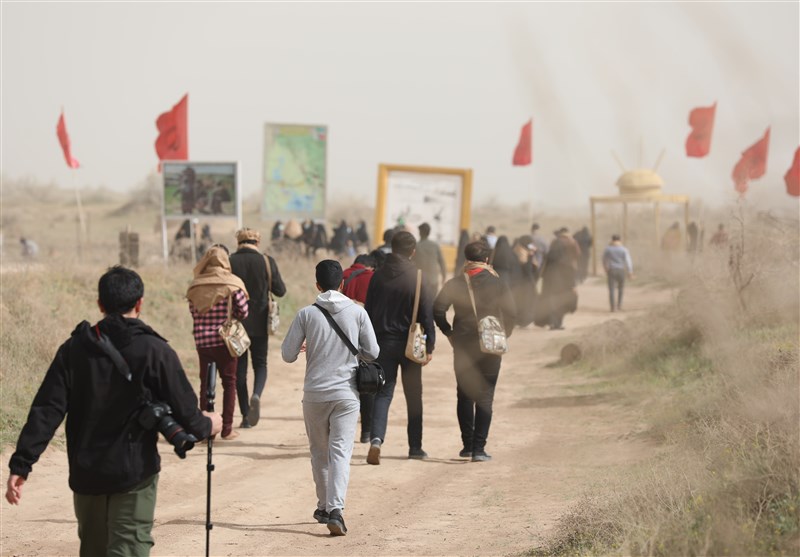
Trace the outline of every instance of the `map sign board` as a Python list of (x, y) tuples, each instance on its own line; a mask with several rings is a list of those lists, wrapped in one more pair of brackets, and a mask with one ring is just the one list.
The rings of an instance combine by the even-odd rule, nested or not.
[(378, 192), (376, 210), (375, 238), (381, 238), (385, 229), (404, 225), (418, 238), (418, 226), (425, 221), (431, 226), (430, 238), (439, 244), (448, 266), (453, 266), (461, 230), (469, 228), (472, 180), (472, 171), (468, 169), (458, 169), (380, 164), (379, 169)]
[(287, 219), (324, 218), (325, 214), (327, 127), (319, 125), (299, 125), (266, 123), (265, 127), (264, 156), (264, 166), (262, 184), (262, 219)]

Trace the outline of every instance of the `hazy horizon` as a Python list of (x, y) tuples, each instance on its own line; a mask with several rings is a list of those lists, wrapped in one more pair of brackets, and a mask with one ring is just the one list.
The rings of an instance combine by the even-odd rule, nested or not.
[[(328, 201), (352, 195), (374, 204), (378, 163), (405, 164), (474, 169), (473, 202), (531, 203), (535, 207), (587, 206), (589, 195), (613, 195), (620, 168), (610, 153), (615, 150), (627, 168), (652, 166), (663, 147), (667, 152), (658, 170), (665, 182), (664, 193), (684, 193), (706, 205), (719, 206), (737, 198), (730, 175), (741, 153), (772, 127), (767, 175), (751, 183), (748, 201), (770, 208), (797, 202), (786, 194), (783, 177), (800, 142), (800, 31), (798, 3), (661, 3), (399, 4), (357, 3), (280, 4), (254, 3), (2, 3), (2, 168), (4, 179), (28, 177), (41, 181), (129, 190), (157, 166), (155, 118), (189, 93), (189, 159), (197, 161), (239, 161), (245, 199), (261, 188), (264, 123), (270, 122), (328, 125)], [(687, 158), (684, 151), (690, 109), (718, 102), (711, 155), (702, 159)], [(533, 165), (513, 168), (510, 161), (522, 125), (533, 116)], [(63, 105), (74, 154), (83, 166), (71, 177), (56, 139), (55, 125)]]

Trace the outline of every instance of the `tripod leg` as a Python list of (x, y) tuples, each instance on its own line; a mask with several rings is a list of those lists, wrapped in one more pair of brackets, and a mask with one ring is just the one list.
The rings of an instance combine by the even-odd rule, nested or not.
[[(210, 551), (210, 531), (214, 528), (211, 519), (211, 475), (214, 469), (212, 460), (213, 442), (212, 435), (207, 438), (207, 501), (206, 524), (206, 549), (205, 556), (209, 557)], [(214, 412), (214, 405), (216, 378), (217, 372), (216, 363), (212, 362), (208, 367), (207, 411)]]

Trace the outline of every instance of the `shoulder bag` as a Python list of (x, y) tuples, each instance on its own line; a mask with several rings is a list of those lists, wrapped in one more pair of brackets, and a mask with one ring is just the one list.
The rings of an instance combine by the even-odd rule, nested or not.
[(473, 291), (469, 275), (464, 273), (473, 310), (475, 314), (477, 323), (480, 350), (484, 353), (498, 355), (502, 355), (508, 352), (507, 340), (504, 326), (499, 318), (494, 316), (487, 316), (481, 319), (478, 318)]
[(385, 383), (385, 373), (381, 366), (376, 362), (365, 362), (358, 357), (358, 351), (331, 316), (328, 311), (318, 304), (312, 304), (319, 309), (326, 318), (333, 329), (347, 346), (353, 355), (358, 358), (358, 364), (356, 368), (356, 377), (357, 387), (360, 394), (373, 394), (378, 392), (382, 388)]
[(250, 339), (244, 327), (240, 321), (232, 317), (233, 294), (228, 296), (228, 308), (226, 321), (219, 327), (219, 333), (232, 357), (240, 357), (249, 347), (251, 343)]
[(421, 324), (417, 322), (417, 318), (421, 287), (422, 270), (418, 270), (411, 324), (408, 335), (405, 350), (405, 356), (412, 361), (421, 364), (427, 362), (426, 339), (426, 335), (423, 334)]
[(268, 313), (266, 330), (268, 336), (274, 335), (277, 333), (280, 322), (279, 306), (277, 301), (274, 298), (271, 291), (272, 282), (271, 267), (268, 256), (265, 252), (263, 255), (265, 261), (268, 281), (267, 284), (267, 305)]

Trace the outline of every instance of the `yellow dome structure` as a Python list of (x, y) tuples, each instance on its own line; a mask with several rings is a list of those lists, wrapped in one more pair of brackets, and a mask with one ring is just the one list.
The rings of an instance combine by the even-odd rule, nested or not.
[(660, 195), (662, 187), (664, 183), (662, 179), (654, 170), (641, 168), (624, 172), (617, 180), (616, 185), (619, 189), (620, 195), (625, 196), (630, 195), (650, 197)]
[[(596, 218), (595, 205), (600, 204), (617, 204), (623, 206), (623, 218), (622, 241), (626, 242), (628, 231), (628, 204), (633, 203), (652, 203), (654, 208), (653, 220), (654, 224), (654, 245), (658, 246), (660, 234), (660, 207), (662, 203), (682, 204), (684, 208), (684, 227), (688, 226), (689, 210), (689, 195), (666, 195), (661, 192), (665, 182), (656, 172), (664, 153), (663, 150), (653, 169), (643, 168), (627, 170), (613, 151), (612, 152), (623, 172), (615, 182), (620, 194), (612, 196), (590, 196), (591, 218), (591, 229), (592, 237), (596, 239)], [(593, 241), (592, 252), (592, 264), (593, 274), (597, 275), (597, 259), (596, 246)]]

